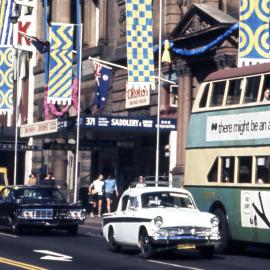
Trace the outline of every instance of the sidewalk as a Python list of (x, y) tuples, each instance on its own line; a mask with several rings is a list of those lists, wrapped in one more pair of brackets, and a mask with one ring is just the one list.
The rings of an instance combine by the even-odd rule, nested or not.
[(91, 228), (100, 229), (101, 231), (102, 227), (102, 218), (97, 216), (93, 217), (90, 217), (90, 215), (88, 215), (87, 214), (86, 219), (83, 225)]

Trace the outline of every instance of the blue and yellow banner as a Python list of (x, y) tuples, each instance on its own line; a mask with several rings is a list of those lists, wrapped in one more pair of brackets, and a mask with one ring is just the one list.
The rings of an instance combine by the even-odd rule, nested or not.
[(239, 39), (239, 53), (238, 66), (248, 65), (253, 64), (261, 63), (270, 61), (270, 53), (269, 26), (270, 0), (240, 0), (240, 12)]
[(12, 10), (14, 7), (14, 2), (11, 0), (1, 0), (0, 3), (0, 45), (11, 45), (12, 38), (11, 40), (12, 34), (12, 25), (9, 18), (12, 14)]
[(60, 24), (52, 23), (50, 31), (50, 61), (49, 74), (48, 95), (47, 102), (55, 104), (71, 104), (72, 100), (72, 60), (73, 40), (74, 26), (70, 24)]
[(13, 60), (12, 62), (13, 56), (13, 49), (10, 47), (0, 47), (0, 115), (3, 114), (7, 114), (5, 113), (11, 114), (13, 110)]
[[(153, 42), (152, 19), (152, 0), (126, 0), (126, 21), (127, 43), (128, 78), (127, 89), (128, 93), (126, 98), (134, 97), (134, 100), (130, 100), (126, 106), (126, 108), (149, 105), (150, 95), (149, 90), (155, 88), (154, 79), (154, 65)], [(143, 100), (139, 100), (143, 95)]]

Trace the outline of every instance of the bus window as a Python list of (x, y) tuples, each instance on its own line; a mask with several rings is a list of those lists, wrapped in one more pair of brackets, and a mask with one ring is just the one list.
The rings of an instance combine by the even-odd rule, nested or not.
[(239, 157), (239, 175), (238, 179), (239, 183), (251, 183), (252, 171), (252, 157), (250, 156), (242, 156), (244, 157)]
[(270, 176), (269, 178), (270, 161), (270, 157), (268, 156), (266, 157), (257, 157), (256, 166), (256, 183), (261, 184), (265, 183), (269, 183), (270, 181), (269, 182)]
[(255, 76), (253, 77), (248, 77), (247, 80), (246, 89), (244, 99), (244, 103), (256, 102), (257, 100), (257, 99), (259, 88), (261, 76)]
[(234, 80), (230, 80), (229, 82), (229, 86), (228, 93), (226, 101), (226, 105), (238, 104), (240, 103), (240, 99), (241, 91), (244, 79), (236, 79)]
[(270, 74), (266, 74), (264, 77), (264, 82), (261, 95), (260, 101), (267, 101), (264, 99), (265, 95), (265, 91), (268, 89), (270, 89)]
[(209, 182), (217, 182), (218, 168), (218, 159), (216, 159), (209, 172), (207, 176), (208, 183)]
[(222, 157), (221, 160), (222, 164), (221, 181), (225, 183), (233, 183), (234, 177), (234, 157)]
[(225, 91), (226, 81), (220, 81), (218, 82), (214, 82), (213, 85), (212, 94), (210, 103), (210, 107), (221, 106), (222, 106), (224, 94)]
[(204, 88), (202, 96), (200, 102), (199, 107), (202, 108), (206, 107), (208, 94), (210, 85), (210, 83), (207, 83)]

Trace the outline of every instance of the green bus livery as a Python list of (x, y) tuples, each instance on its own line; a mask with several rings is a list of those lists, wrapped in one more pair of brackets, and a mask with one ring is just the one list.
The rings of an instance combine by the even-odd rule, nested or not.
[(200, 209), (214, 213), (219, 217), (222, 242), (219, 252), (223, 252), (233, 247), (243, 247), (248, 243), (270, 243), (270, 127), (270, 101), (267, 97), (270, 87), (270, 63), (252, 66), (220, 70), (209, 75), (201, 85), (193, 105), (187, 136), (184, 186), (192, 192)]

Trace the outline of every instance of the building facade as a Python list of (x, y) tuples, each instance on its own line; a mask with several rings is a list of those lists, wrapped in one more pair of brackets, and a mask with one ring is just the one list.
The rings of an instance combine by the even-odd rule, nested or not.
[[(81, 9), (81, 18), (83, 25), (81, 93), (81, 114), (83, 118), (102, 123), (107, 123), (114, 117), (119, 122), (117, 127), (110, 124), (101, 126), (83, 126), (80, 130), (79, 172), (80, 186), (87, 186), (99, 173), (115, 175), (121, 188), (126, 188), (130, 181), (140, 175), (155, 175), (156, 167), (156, 128), (145, 129), (132, 126), (130, 121), (135, 119), (144, 121), (156, 119), (158, 106), (158, 91), (151, 91), (150, 106), (126, 109), (125, 104), (127, 73), (125, 69), (113, 67), (109, 96), (104, 110), (97, 111), (94, 103), (96, 91), (96, 84), (93, 68), (93, 64), (89, 57), (98, 58), (118, 65), (127, 66), (126, 39), (126, 19), (125, 0), (105, 0), (99, 1), (86, 0), (80, 1)], [(184, 163), (186, 132), (193, 101), (200, 83), (210, 73), (218, 69), (235, 66), (237, 59), (238, 33), (234, 32), (229, 36), (212, 48), (200, 54), (186, 56), (178, 54), (171, 50), (171, 63), (162, 63), (161, 70), (162, 77), (177, 83), (173, 87), (167, 82), (162, 81), (160, 95), (160, 118), (177, 122), (176, 130), (172, 127), (160, 131), (159, 158), (159, 174), (168, 176), (174, 180), (174, 185), (180, 185), (181, 180), (184, 173)], [(239, 1), (215, 0), (196, 1), (182, 0), (167, 0), (162, 2), (162, 40), (169, 39), (174, 42), (174, 47), (190, 50), (198, 48), (216, 39), (238, 21)], [(27, 151), (21, 157), (24, 164), (19, 182), (24, 182), (25, 175), (33, 171), (40, 174), (52, 171), (56, 178), (65, 180), (71, 192), (74, 188), (75, 158), (74, 143), (76, 143), (76, 129), (74, 122), (76, 115), (76, 110), (72, 106), (69, 111), (60, 116), (56, 116), (50, 111), (50, 119), (57, 119), (62, 125), (58, 132), (25, 138), (38, 147), (37, 151)], [(44, 4), (47, 3), (47, 25), (53, 22), (64, 23), (76, 23), (76, 1), (61, 0), (37, 1), (37, 38), (44, 38)], [(33, 123), (44, 121), (44, 55), (37, 54), (37, 63), (33, 72), (34, 82)], [(21, 115), (21, 124), (29, 124), (29, 102), (27, 96), (31, 96), (29, 76), (24, 79), (24, 96), (23, 107), (28, 107)], [(159, 1), (153, 0), (153, 30), (154, 44), (158, 45), (159, 31)], [(158, 59), (158, 53), (155, 53), (155, 66), (157, 75)]]

